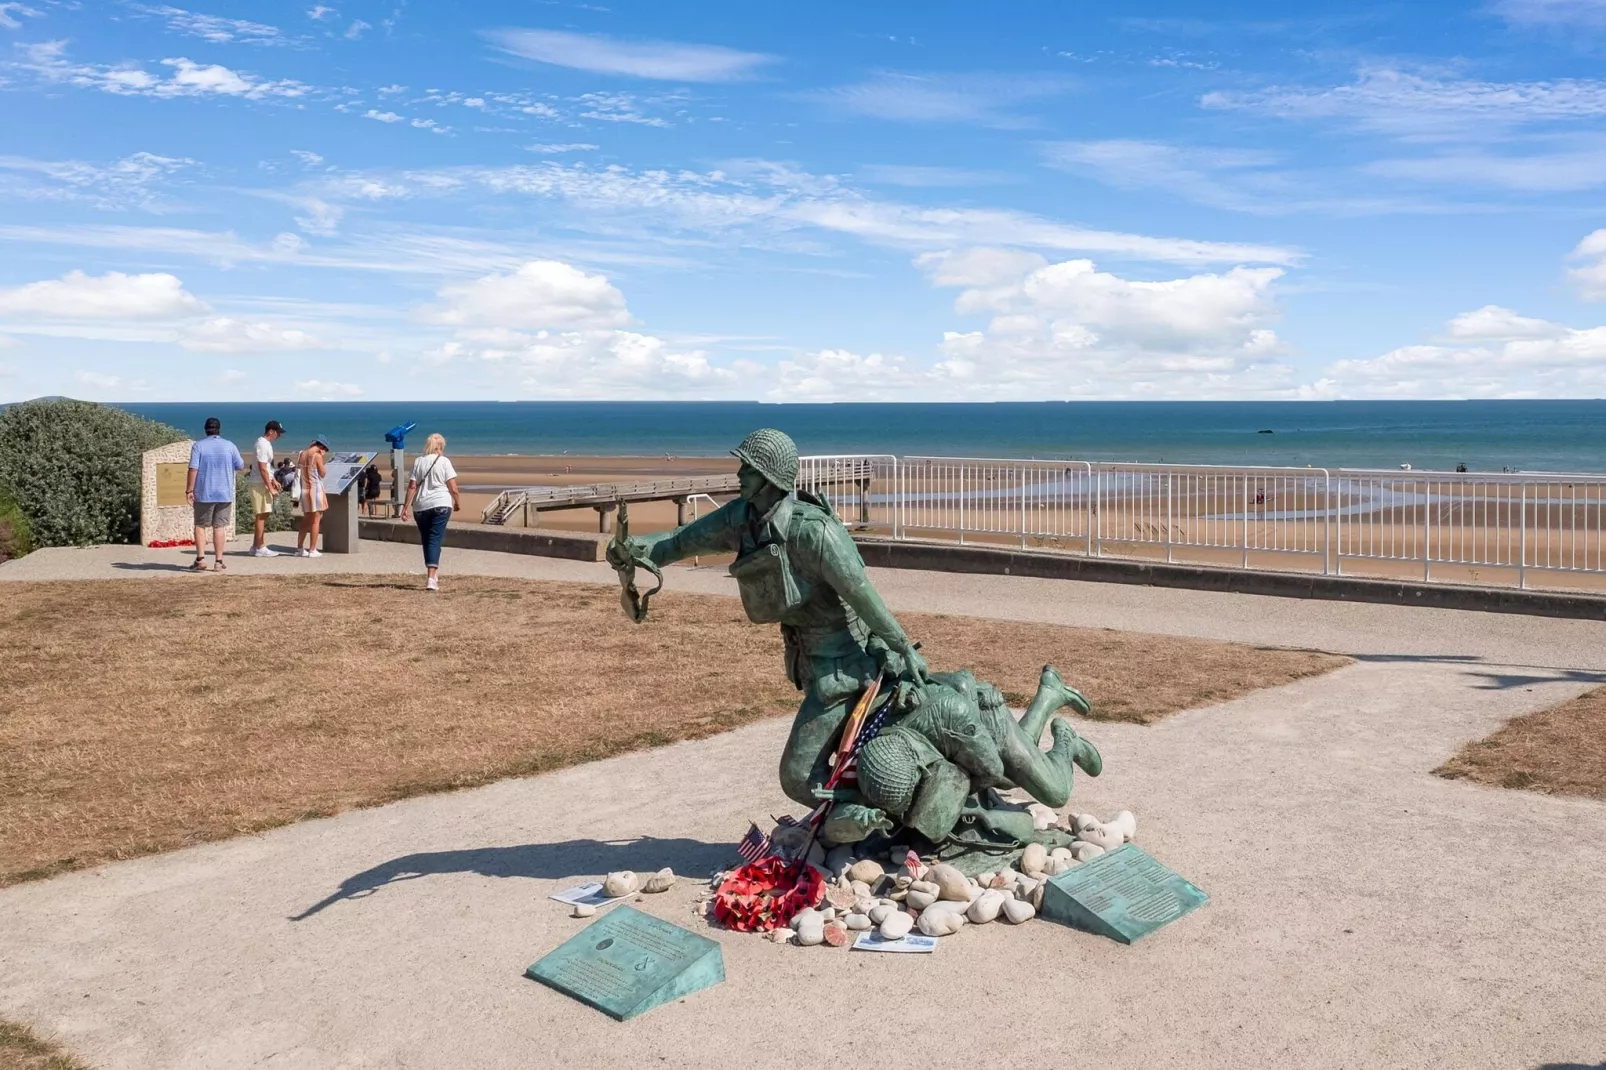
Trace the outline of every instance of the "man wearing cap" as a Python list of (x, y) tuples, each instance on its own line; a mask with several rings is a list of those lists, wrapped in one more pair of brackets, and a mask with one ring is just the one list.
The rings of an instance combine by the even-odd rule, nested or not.
[(204, 422), (205, 438), (193, 444), (187, 473), (187, 499), (193, 508), (196, 557), (192, 567), (193, 571), (204, 571), (206, 536), (208, 529), (212, 532), (215, 555), (214, 571), (225, 571), (223, 559), (224, 544), (235, 501), (235, 474), (246, 467), (236, 445), (220, 436), (221, 423), (213, 416)]
[(250, 478), (250, 495), (255, 521), (254, 541), (250, 554), (257, 557), (276, 557), (278, 553), (266, 546), (267, 523), (276, 497), (283, 489), (271, 470), (274, 463), (274, 443), (285, 431), (278, 420), (269, 420), (266, 425), (263, 435), (257, 439), (254, 451), (254, 461)]
[(789, 679), (807, 694), (797, 714), (781, 761), (780, 784), (789, 798), (812, 807), (820, 800), (815, 792), (831, 774), (829, 760), (852, 701), (871, 682), (885, 673), (921, 685), (928, 673), (922, 657), (867, 578), (862, 558), (847, 529), (821, 499), (797, 489), (798, 455), (794, 442), (780, 430), (762, 429), (751, 433), (733, 453), (739, 460), (741, 496), (704, 517), (671, 532), (610, 541), (607, 560), (622, 571), (638, 560), (662, 565), (698, 554), (736, 552), (730, 572), (737, 579), (746, 615), (755, 623), (780, 623)]

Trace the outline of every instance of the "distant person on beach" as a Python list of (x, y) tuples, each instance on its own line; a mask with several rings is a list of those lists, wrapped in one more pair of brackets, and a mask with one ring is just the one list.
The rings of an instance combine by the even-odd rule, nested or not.
[(416, 459), (411, 471), (400, 518), (405, 520), (412, 510), (420, 534), (427, 574), (426, 589), (437, 592), (440, 551), (451, 513), (462, 509), (455, 469), (444, 453), (446, 442), (442, 435), (435, 433), (428, 437), (423, 455)]
[(364, 469), (360, 490), (362, 501), (366, 508), (366, 515), (374, 516), (376, 503), (381, 493), (381, 475), (376, 465), (370, 464)]
[(274, 471), (274, 478), (282, 490), (289, 491), (296, 483), (296, 464), (291, 458), (287, 457), (279, 461)]
[(285, 430), (278, 420), (269, 420), (255, 445), (254, 460), (250, 476), (250, 495), (255, 521), (253, 546), (249, 552), (252, 557), (277, 557), (277, 552), (266, 547), (266, 533), (268, 517), (272, 514), (274, 499), (282, 488), (271, 468), (274, 461), (274, 444)]
[(245, 469), (245, 464), (236, 446), (231, 441), (221, 438), (221, 422), (215, 417), (205, 419), (205, 439), (193, 443), (187, 474), (187, 499), (193, 510), (196, 558), (191, 567), (194, 572), (206, 570), (205, 556), (206, 532), (211, 530), (215, 556), (214, 571), (224, 571), (223, 549), (235, 499), (235, 474)]
[(328, 506), (324, 483), (326, 468), (326, 457), (330, 450), (328, 443), (320, 435), (301, 453), (298, 478), (301, 505), (303, 513), (298, 533), (297, 554), (303, 557), (322, 557), (318, 547), (321, 516)]

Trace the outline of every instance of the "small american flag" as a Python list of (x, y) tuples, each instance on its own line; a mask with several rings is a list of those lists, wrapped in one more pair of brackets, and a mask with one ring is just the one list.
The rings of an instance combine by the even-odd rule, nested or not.
[(760, 830), (756, 823), (750, 823), (750, 827), (737, 846), (738, 853), (749, 862), (753, 862), (768, 853), (770, 846), (770, 838)]
[(856, 770), (858, 754), (866, 744), (878, 735), (892, 707), (892, 695), (889, 694), (887, 698), (868, 718), (851, 744), (851, 750), (835, 780), (839, 786), (854, 786), (858, 783)]

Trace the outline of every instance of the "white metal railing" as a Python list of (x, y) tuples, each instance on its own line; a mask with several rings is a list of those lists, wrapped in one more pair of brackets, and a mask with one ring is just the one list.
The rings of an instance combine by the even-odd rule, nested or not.
[(1118, 555), (1268, 569), (1285, 569), (1530, 585), (1535, 574), (1606, 575), (1606, 476), (1558, 474), (1479, 474), (1403, 471), (1142, 464), (921, 456), (845, 455), (801, 458), (799, 486), (825, 492), (846, 522), (899, 539), (931, 539), (1044, 548), (1093, 556)]

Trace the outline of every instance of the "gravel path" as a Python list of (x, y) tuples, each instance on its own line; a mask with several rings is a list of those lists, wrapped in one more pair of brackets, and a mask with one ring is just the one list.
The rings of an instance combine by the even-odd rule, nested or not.
[[(788, 948), (722, 932), (728, 983), (620, 1025), (519, 976), (579, 925), (545, 894), (612, 869), (672, 867), (698, 877), (725, 859), (748, 818), (786, 810), (772, 772), (787, 725), (777, 719), (714, 738), (447, 796), (429, 797), (0, 891), (0, 1012), (54, 1035), (100, 1068), (816, 1065), (878, 1053), (929, 1066), (1516, 1067), (1597, 1063), (1606, 1058), (1606, 933), (1599, 908), (1606, 865), (1606, 805), (1444, 782), (1429, 771), (1460, 745), (1516, 714), (1561, 701), (1606, 679), (1600, 623), (1009, 578), (884, 571), (875, 576), (894, 606), (1342, 650), (1361, 660), (1341, 671), (1152, 725), (1088, 724), (1106, 759), (1106, 775), (1077, 784), (1076, 809), (1136, 811), (1141, 845), (1211, 893), (1212, 904), (1131, 948), (1044, 923), (968, 927), (927, 958)], [(42, 552), (0, 567), (0, 580), (168, 576), (175, 553), (123, 547)], [(231, 562), (232, 572), (416, 570), (416, 548), (367, 544), (356, 557)], [(597, 565), (448, 550), (449, 571), (609, 581)], [(685, 881), (642, 907), (691, 927), (694, 889)], [(668, 590), (731, 591), (717, 570), (673, 570)]]

